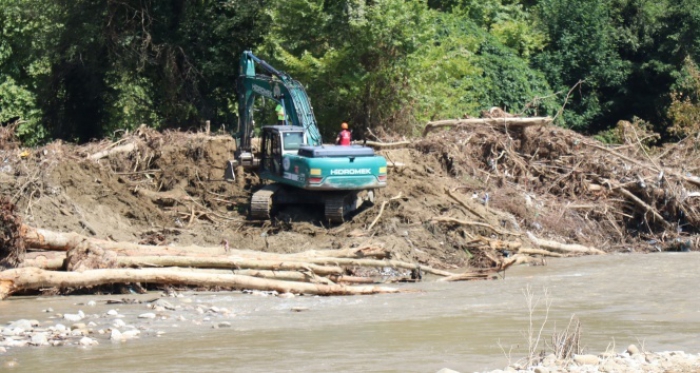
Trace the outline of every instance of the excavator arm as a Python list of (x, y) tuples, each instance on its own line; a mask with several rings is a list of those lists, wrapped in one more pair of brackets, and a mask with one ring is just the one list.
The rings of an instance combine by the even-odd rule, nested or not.
[[(259, 96), (271, 99), (279, 103), (284, 107), (287, 118), (287, 124), (304, 128), (308, 144), (315, 146), (322, 144), (322, 140), (308, 95), (302, 85), (285, 73), (276, 69), (254, 55), (250, 51), (246, 51), (241, 55), (240, 66), (240, 74), (237, 81), (237, 87), (239, 100), (238, 105), (238, 130), (235, 136), (239, 141), (240, 150), (248, 152), (251, 150), (251, 140), (254, 128), (253, 117), (253, 106), (255, 98)], [(255, 65), (262, 67), (268, 74), (256, 74)]]

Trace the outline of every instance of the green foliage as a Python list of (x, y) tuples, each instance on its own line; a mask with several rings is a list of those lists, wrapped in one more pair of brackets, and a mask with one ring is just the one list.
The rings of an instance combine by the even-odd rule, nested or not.
[(700, 131), (700, 71), (697, 65), (689, 58), (687, 58), (682, 72), (683, 77), (678, 85), (679, 91), (673, 90), (670, 95), (671, 99), (671, 103), (668, 110), (668, 115), (671, 121), (671, 125), (668, 130), (672, 135), (681, 136), (695, 135)]
[(534, 60), (536, 66), (545, 73), (547, 79), (555, 90), (566, 94), (580, 79), (585, 82), (568, 97), (567, 108), (563, 116), (563, 123), (572, 128), (582, 130), (601, 118), (612, 110), (616, 93), (624, 84), (629, 74), (629, 63), (622, 59), (617, 50), (616, 31), (610, 21), (611, 6), (609, 1), (589, 0), (542, 0), (537, 4), (536, 9), (540, 24), (544, 27), (550, 42), (542, 53), (536, 56)]
[[(18, 131), (24, 141), (32, 144), (57, 138), (85, 141), (146, 124), (155, 127), (194, 127), (209, 119), (215, 126), (235, 124), (237, 61), (241, 52), (249, 48), (306, 85), (325, 137), (334, 137), (339, 123), (348, 121), (356, 131), (380, 127), (408, 134), (417, 132), (427, 120), (477, 115), (492, 105), (527, 114), (553, 115), (565, 104), (559, 123), (613, 140), (612, 132), (604, 132), (622, 119), (636, 123), (635, 116), (654, 124), (655, 131), (675, 136), (696, 132), (698, 92), (694, 85), (700, 53), (700, 8), (695, 0), (254, 0), (159, 1), (155, 0), (4, 0), (0, 4), (0, 123), (19, 116), (23, 122)], [(271, 103), (260, 103), (259, 120), (264, 120)]]

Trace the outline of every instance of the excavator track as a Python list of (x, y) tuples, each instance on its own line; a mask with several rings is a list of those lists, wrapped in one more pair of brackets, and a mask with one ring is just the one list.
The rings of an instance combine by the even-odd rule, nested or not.
[(358, 193), (345, 193), (347, 194), (342, 194), (326, 197), (325, 202), (325, 219), (333, 223), (342, 223), (347, 220), (351, 213), (357, 210), (362, 201), (358, 199)]
[(324, 212), (325, 219), (333, 223), (341, 223), (345, 221), (346, 210), (346, 205), (344, 196), (334, 196), (326, 199), (325, 204), (325, 214)]
[(273, 199), (274, 193), (278, 190), (278, 186), (274, 185), (267, 185), (254, 193), (251, 200), (250, 215), (252, 219), (259, 220), (270, 220), (273, 206)]

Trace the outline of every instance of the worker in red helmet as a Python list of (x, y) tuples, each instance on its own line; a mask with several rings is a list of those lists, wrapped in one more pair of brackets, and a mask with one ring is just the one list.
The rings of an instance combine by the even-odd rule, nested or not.
[(341, 125), (341, 130), (336, 139), (336, 144), (339, 145), (347, 146), (351, 145), (352, 135), (350, 131), (348, 129), (348, 124), (344, 122)]

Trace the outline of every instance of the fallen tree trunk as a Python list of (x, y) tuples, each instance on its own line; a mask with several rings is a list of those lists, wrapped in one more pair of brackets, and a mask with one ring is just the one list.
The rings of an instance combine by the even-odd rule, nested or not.
[(135, 267), (185, 267), (231, 269), (287, 270), (312, 272), (320, 275), (341, 274), (344, 272), (342, 268), (335, 266), (326, 266), (310, 263), (298, 261), (287, 261), (253, 260), (230, 257), (212, 257), (208, 258), (198, 257), (170, 256), (145, 256), (141, 257), (117, 257), (117, 263), (122, 266)]
[(23, 225), (21, 229), (21, 234), (28, 248), (51, 251), (60, 251), (67, 252), (83, 241), (88, 241), (106, 250), (114, 251), (121, 255), (136, 256), (183, 256), (192, 257), (200, 255), (209, 257), (226, 255), (249, 259), (276, 260), (304, 260), (308, 257), (331, 257), (336, 256), (340, 257), (363, 258), (370, 257), (380, 259), (388, 257), (389, 253), (386, 249), (369, 246), (336, 250), (314, 250), (306, 252), (293, 254), (279, 254), (237, 249), (226, 249), (225, 245), (214, 247), (188, 246), (160, 246), (144, 245), (127, 242), (121, 242), (109, 241), (86, 236), (73, 232), (65, 233), (46, 230)]
[(347, 258), (310, 258), (306, 261), (309, 263), (327, 265), (352, 266), (381, 268), (386, 267), (406, 269), (412, 270), (414, 269), (440, 276), (451, 276), (453, 273), (424, 266), (418, 264), (392, 260), (353, 259)]
[(127, 153), (135, 150), (137, 147), (135, 143), (130, 143), (128, 144), (122, 145), (98, 152), (88, 156), (89, 159), (94, 160), (98, 160), (102, 158), (108, 157), (109, 155), (121, 153)]
[(62, 290), (72, 288), (88, 287), (118, 283), (133, 283), (137, 282), (164, 285), (176, 285), (214, 287), (220, 287), (269, 291), (276, 291), (280, 293), (294, 293), (320, 295), (353, 295), (387, 293), (398, 293), (399, 289), (380, 286), (351, 286), (315, 284), (264, 279), (239, 275), (226, 275), (159, 270), (153, 271), (146, 269), (110, 269), (90, 270), (82, 272), (64, 272), (48, 271), (35, 268), (18, 268), (0, 272), (0, 299), (4, 299), (16, 292), (36, 290), (47, 288), (57, 288)]
[(603, 251), (598, 249), (576, 244), (566, 244), (554, 241), (541, 239), (538, 238), (528, 232), (529, 239), (536, 245), (541, 247), (547, 249), (569, 253), (594, 254), (600, 255), (604, 255), (606, 253)]
[(530, 126), (545, 125), (552, 123), (552, 118), (548, 117), (532, 117), (530, 118), (476, 118), (462, 119), (444, 120), (429, 122), (426, 125), (423, 132), (423, 138), (431, 131), (437, 128), (446, 127), (463, 127), (477, 125), (485, 125), (500, 129), (510, 128), (515, 129), (522, 129)]

